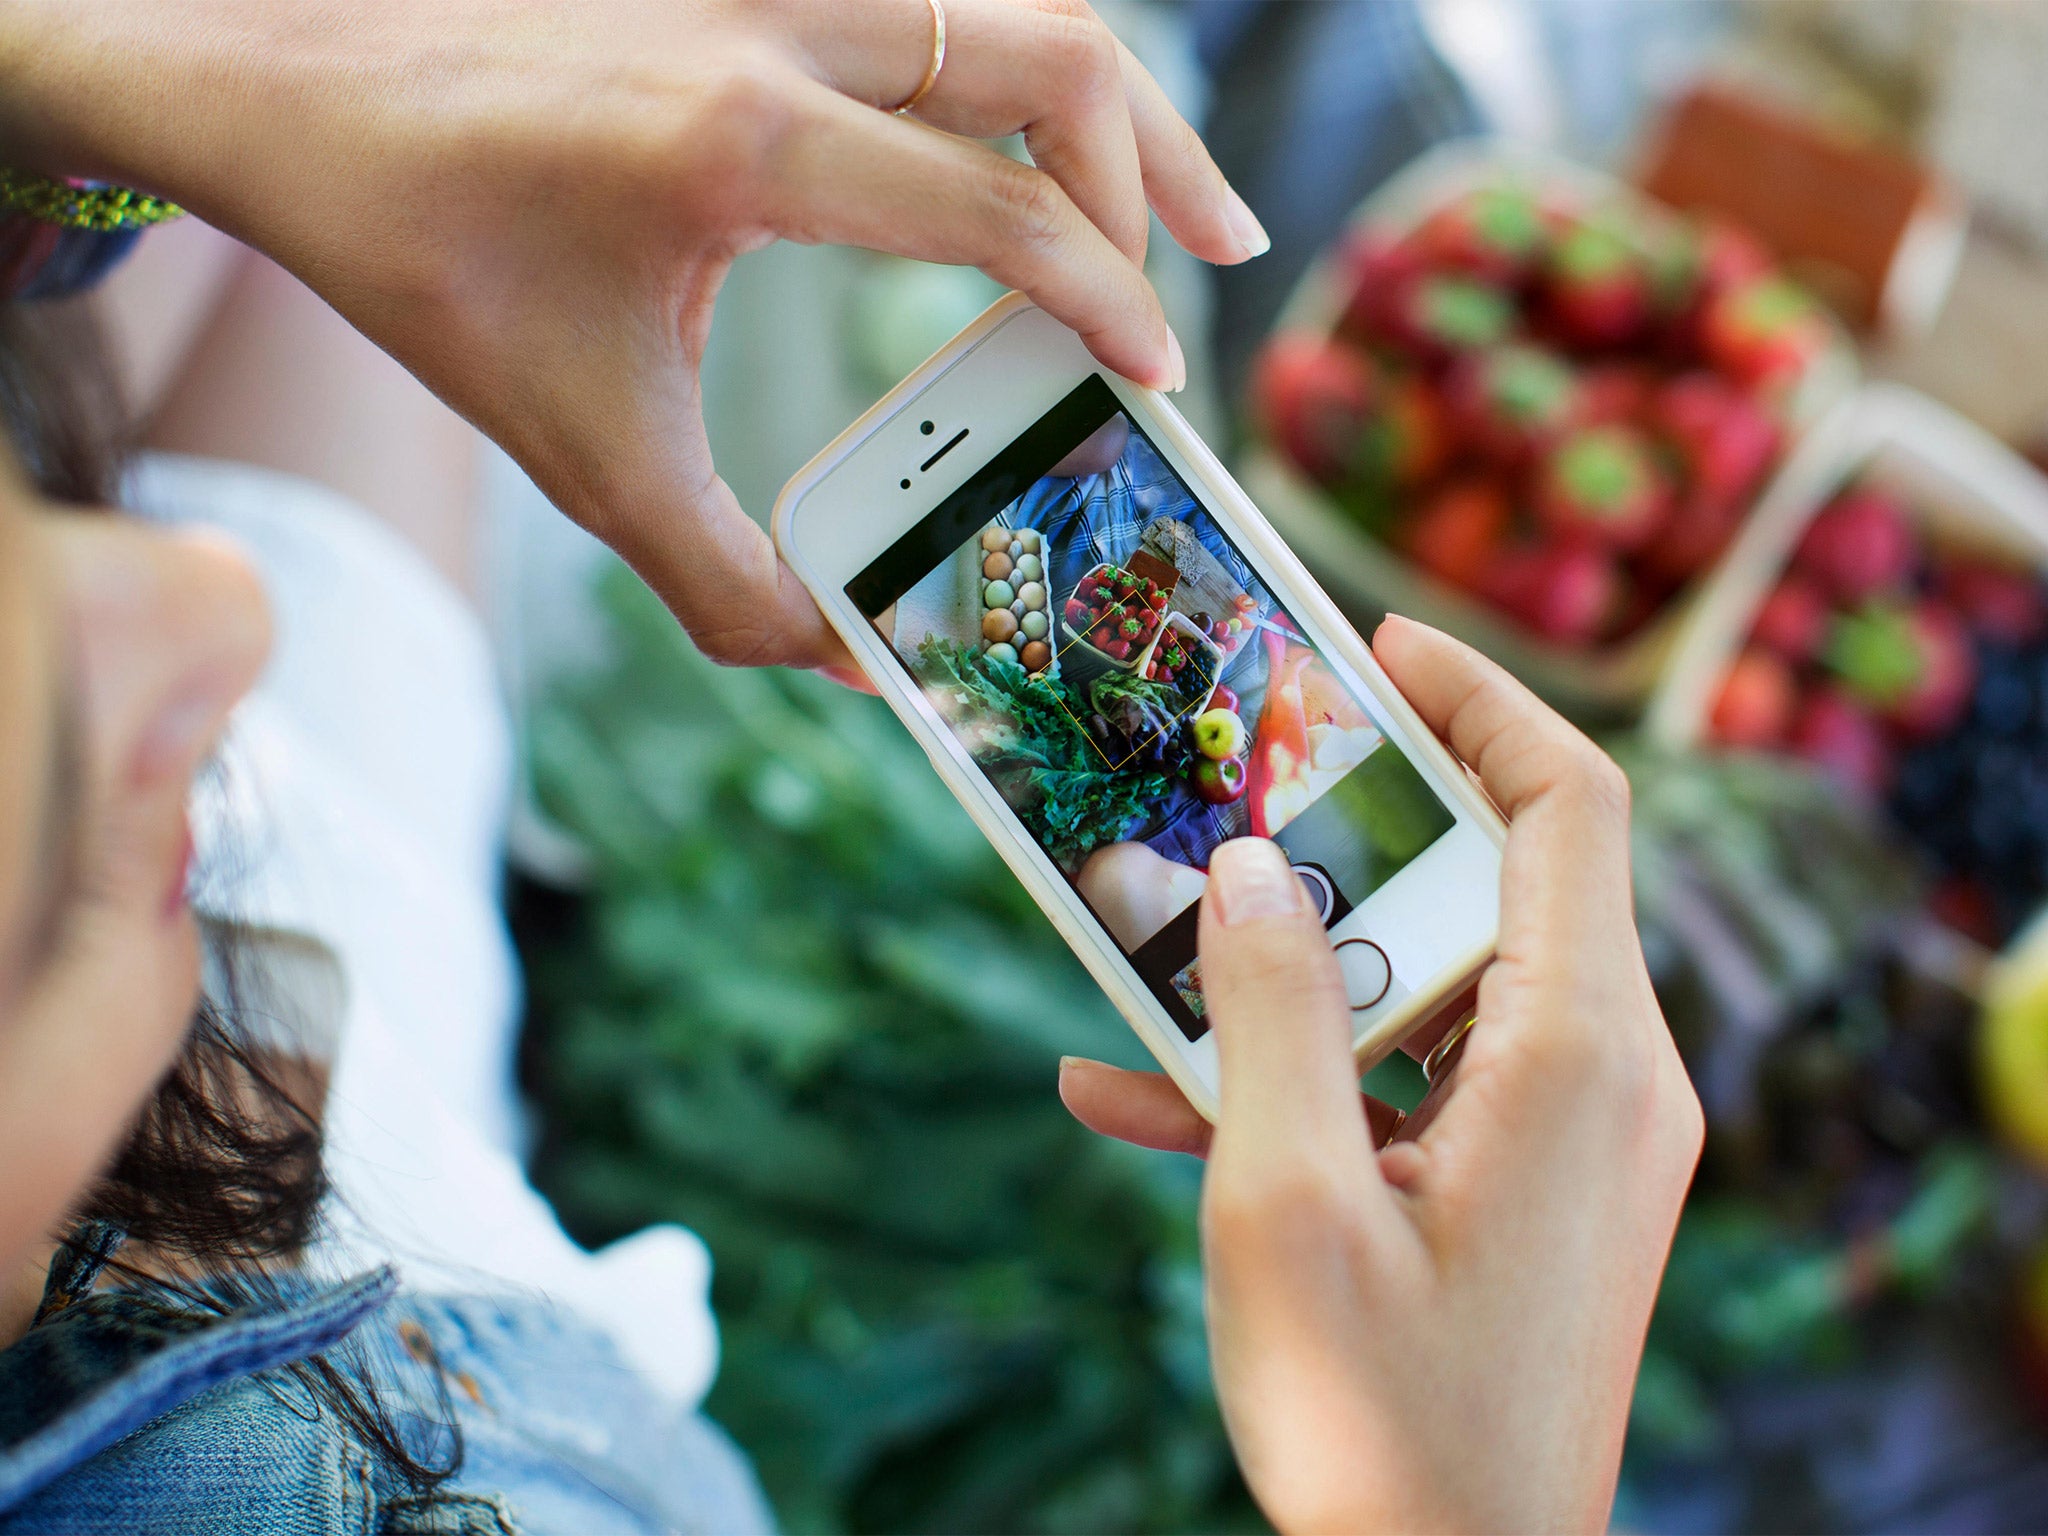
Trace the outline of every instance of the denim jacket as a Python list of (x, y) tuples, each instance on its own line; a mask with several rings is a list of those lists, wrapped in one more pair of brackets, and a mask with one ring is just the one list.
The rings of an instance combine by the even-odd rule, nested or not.
[[(541, 1300), (515, 1297), (403, 1296), (389, 1268), (330, 1286), (289, 1288), (276, 1304), (217, 1315), (122, 1291), (89, 1290), (105, 1252), (62, 1275), (59, 1261), (35, 1327), (0, 1355), (0, 1536), (43, 1532), (325, 1536), (541, 1536), (545, 1533), (764, 1532), (771, 1522), (749, 1467), (729, 1441), (702, 1416), (679, 1412), (653, 1396), (602, 1335)], [(352, 1338), (365, 1345), (378, 1391), (394, 1404), (436, 1402), (461, 1431), (464, 1452), (457, 1475), (428, 1494), (413, 1493), (283, 1369)], [(401, 1423), (426, 1424), (400, 1407)]]

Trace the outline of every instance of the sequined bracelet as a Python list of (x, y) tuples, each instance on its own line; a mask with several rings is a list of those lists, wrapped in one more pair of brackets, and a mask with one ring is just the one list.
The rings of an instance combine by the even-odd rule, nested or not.
[(0, 211), (66, 229), (99, 232), (144, 228), (180, 217), (184, 210), (169, 201), (130, 189), (89, 182), (53, 178), (0, 168)]
[(178, 217), (182, 210), (166, 200), (124, 188), (55, 179), (0, 168), (0, 300), (30, 301), (68, 297), (91, 288), (126, 255), (147, 227)]

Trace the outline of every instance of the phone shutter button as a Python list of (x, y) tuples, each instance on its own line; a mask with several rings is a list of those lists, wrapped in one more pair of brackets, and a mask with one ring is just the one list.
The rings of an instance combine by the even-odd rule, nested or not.
[(1370, 1009), (1382, 1001), (1391, 989), (1393, 979), (1390, 962), (1383, 949), (1370, 939), (1351, 937), (1339, 942), (1334, 948), (1345, 980), (1348, 1001), (1354, 1012)]

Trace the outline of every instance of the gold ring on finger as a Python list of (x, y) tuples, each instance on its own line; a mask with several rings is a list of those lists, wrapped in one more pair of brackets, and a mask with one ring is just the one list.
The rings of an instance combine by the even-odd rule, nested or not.
[(1458, 1021), (1431, 1050), (1423, 1061), (1422, 1068), (1426, 1081), (1431, 1087), (1435, 1087), (1437, 1075), (1454, 1049), (1477, 1021), (1476, 1012), (1469, 1012)]
[(946, 18), (942, 0), (928, 0), (933, 22), (933, 43), (928, 66), (920, 82), (915, 89), (901, 104), (890, 110), (895, 117), (909, 114), (923, 101), (936, 84), (945, 61), (947, 45)]

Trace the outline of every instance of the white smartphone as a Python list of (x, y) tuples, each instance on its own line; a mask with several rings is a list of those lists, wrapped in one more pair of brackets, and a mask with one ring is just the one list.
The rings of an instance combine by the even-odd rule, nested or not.
[(1072, 333), (1014, 293), (994, 305), (797, 473), (779, 497), (772, 526), (777, 547), (958, 798), (1195, 1107), (1216, 1118), (1219, 1068), (1202, 994), (1195, 925), (1210, 852), (1224, 839), (1250, 834), (1275, 838), (1321, 910), (1349, 988), (1363, 1070), (1473, 982), (1495, 948), (1503, 824), (1491, 804), (1385, 677), (1363, 641), (1166, 398), (1102, 370)]

